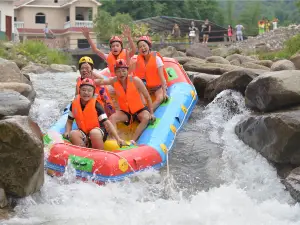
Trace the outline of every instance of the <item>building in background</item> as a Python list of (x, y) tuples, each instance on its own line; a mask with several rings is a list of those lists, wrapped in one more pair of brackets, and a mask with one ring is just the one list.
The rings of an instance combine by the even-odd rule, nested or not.
[(12, 40), (13, 34), (13, 29), (14, 7), (14, 0), (1, 0), (0, 3), (0, 40)]

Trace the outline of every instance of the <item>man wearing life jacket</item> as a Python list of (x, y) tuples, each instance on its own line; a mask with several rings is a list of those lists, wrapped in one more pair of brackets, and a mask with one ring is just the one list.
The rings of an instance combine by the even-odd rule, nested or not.
[[(66, 131), (63, 137), (69, 138), (72, 144), (84, 147), (88, 147), (90, 146), (95, 149), (102, 149), (105, 141), (108, 135), (108, 132), (115, 138), (119, 145), (127, 145), (118, 135), (114, 127), (111, 122), (107, 118), (107, 116), (102, 107), (96, 99), (94, 95), (95, 93), (96, 86), (93, 80), (89, 78), (83, 79), (79, 88), (79, 95), (77, 95), (70, 106), (70, 109), (66, 126)], [(78, 130), (72, 130), (72, 126), (74, 118), (78, 127)]]
[[(151, 98), (145, 86), (140, 78), (128, 75), (128, 66), (125, 60), (121, 59), (116, 61), (115, 70), (117, 76), (106, 80), (96, 79), (95, 81), (101, 84), (107, 85), (111, 85), (115, 88), (116, 96), (120, 109), (109, 118), (114, 126), (119, 122), (123, 122), (127, 125), (131, 124), (133, 121), (137, 120), (140, 122), (133, 136), (131, 142), (135, 144), (137, 140), (150, 121), (154, 121), (155, 119), (153, 112), (153, 107)], [(143, 103), (142, 96), (146, 99), (148, 107)]]
[[(79, 92), (79, 88), (83, 79), (85, 78), (89, 78), (93, 79), (98, 78), (104, 78), (100, 75), (96, 75), (98, 74), (93, 73), (93, 68), (94, 64), (92, 59), (90, 57), (84, 56), (79, 61), (79, 69), (81, 77), (77, 77), (77, 81), (75, 93), (75, 97)], [(101, 86), (97, 85), (95, 93), (98, 95), (97, 100), (102, 106), (108, 116), (112, 115), (115, 111), (113, 105), (113, 104), (108, 91), (106, 87)]]
[(154, 110), (164, 101), (168, 99), (167, 92), (167, 74), (164, 67), (163, 59), (158, 52), (151, 52), (152, 42), (148, 36), (141, 36), (137, 42), (139, 53), (136, 63), (133, 65), (134, 73), (138, 77), (143, 80), (150, 94), (155, 94), (155, 100), (153, 103)]
[(109, 70), (113, 77), (114, 75), (115, 77), (114, 68), (115, 63), (116, 65), (116, 61), (117, 59), (121, 59), (128, 60), (127, 57), (128, 54), (130, 58), (135, 54), (136, 50), (136, 49), (135, 45), (131, 36), (131, 31), (129, 27), (124, 25), (123, 30), (123, 35), (128, 38), (128, 40), (130, 47), (131, 51), (129, 53), (128, 50), (123, 48), (123, 43), (121, 38), (117, 36), (113, 36), (110, 40), (109, 42), (110, 46), (110, 52), (108, 55), (104, 53), (99, 49), (98, 49), (96, 45), (91, 39), (89, 35), (89, 29), (85, 27), (83, 28), (82, 29), (82, 33), (88, 41), (91, 47), (93, 52), (95, 53), (105, 61), (107, 62)]

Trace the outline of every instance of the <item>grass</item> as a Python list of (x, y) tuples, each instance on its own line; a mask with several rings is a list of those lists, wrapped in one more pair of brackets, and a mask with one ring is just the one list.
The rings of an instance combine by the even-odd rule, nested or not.
[(67, 54), (55, 49), (48, 48), (43, 42), (39, 41), (28, 40), (24, 42), (14, 46), (13, 49), (9, 50), (9, 52), (5, 50), (3, 43), (4, 42), (0, 42), (0, 57), (12, 60), (16, 60), (18, 55), (22, 55), (26, 57), (28, 60), (36, 63), (47, 64), (70, 64), (71, 62), (71, 56), (67, 55)]
[(299, 52), (300, 48), (300, 34), (298, 34), (293, 37), (285, 42), (284, 44), (284, 48), (282, 50), (274, 52), (264, 52), (258, 53), (259, 59), (263, 60), (266, 59), (270, 60), (281, 59), (288, 59), (295, 54)]

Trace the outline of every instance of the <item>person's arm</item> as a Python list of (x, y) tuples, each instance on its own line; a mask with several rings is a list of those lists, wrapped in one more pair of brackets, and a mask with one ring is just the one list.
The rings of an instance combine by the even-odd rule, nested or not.
[(107, 55), (97, 48), (96, 44), (94, 43), (90, 37), (89, 32), (89, 28), (85, 27), (81, 28), (82, 33), (87, 40), (90, 45), (93, 52), (95, 53), (104, 60), (106, 61), (107, 59)]
[(146, 99), (148, 108), (149, 108), (151, 116), (154, 113), (153, 110), (152, 100), (150, 95), (144, 84), (140, 78), (136, 77), (134, 77), (134, 81), (136, 86), (139, 91), (144, 97)]
[[(123, 35), (127, 37), (130, 47), (131, 51), (129, 52), (129, 56), (132, 57), (136, 52), (136, 47), (135, 43), (134, 43), (131, 35), (131, 31), (129, 27), (130, 26), (125, 25), (127, 26), (124, 26), (123, 31)], [(127, 48), (126, 51), (128, 51)]]
[(65, 127), (65, 134), (64, 132), (63, 137), (69, 139), (69, 135), (72, 129), (72, 127), (74, 119), (72, 112), (72, 105), (71, 103), (70, 107), (67, 121)]
[(104, 78), (100, 79), (102, 78), (98, 79), (100, 78), (94, 80), (94, 82), (98, 85), (113, 85), (113, 84), (115, 80), (115, 78), (111, 78), (104, 80)]
[(163, 69), (165, 68), (162, 66), (156, 69), (158, 69), (158, 74), (161, 81), (163, 90), (166, 95), (166, 90), (167, 86), (166, 81), (165, 79)]

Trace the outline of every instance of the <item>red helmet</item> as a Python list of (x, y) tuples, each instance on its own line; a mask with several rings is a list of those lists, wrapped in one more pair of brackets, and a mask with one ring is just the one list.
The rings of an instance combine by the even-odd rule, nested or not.
[(94, 83), (93, 79), (89, 78), (84, 78), (86, 79), (83, 79), (80, 85), (80, 89), (81, 87), (86, 85), (91, 86), (95, 89), (96, 88), (95, 81)]
[(116, 59), (115, 69), (118, 68), (129, 68), (129, 67), (124, 59), (118, 59), (117, 61)]
[(137, 46), (140, 41), (144, 41), (148, 44), (151, 49), (152, 45), (152, 42), (149, 36), (142, 36), (138, 39), (137, 44)]
[(120, 46), (123, 46), (123, 43), (121, 38), (117, 36), (113, 36), (110, 40), (110, 42), (109, 40), (110, 45), (114, 42), (118, 42), (122, 45)]

